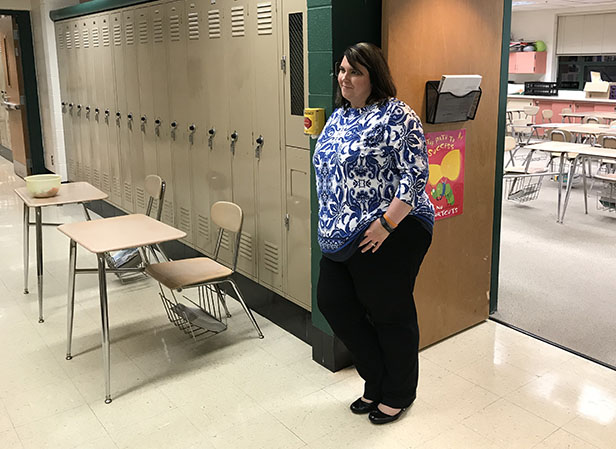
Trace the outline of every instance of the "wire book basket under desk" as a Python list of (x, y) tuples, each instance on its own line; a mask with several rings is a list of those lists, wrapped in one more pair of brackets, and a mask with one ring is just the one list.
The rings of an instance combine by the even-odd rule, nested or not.
[(427, 123), (434, 124), (456, 122), (470, 120), (474, 120), (482, 93), (481, 88), (468, 92), (466, 95), (458, 96), (449, 92), (439, 92), (439, 81), (426, 81), (426, 119)]
[(515, 174), (505, 175), (503, 178), (503, 190), (506, 200), (524, 203), (537, 199), (542, 185), (545, 173), (540, 174)]

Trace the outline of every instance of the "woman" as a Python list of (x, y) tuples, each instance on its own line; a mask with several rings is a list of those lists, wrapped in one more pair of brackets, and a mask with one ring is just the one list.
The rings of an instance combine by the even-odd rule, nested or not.
[(413, 110), (395, 97), (396, 89), (381, 50), (370, 43), (360, 43), (347, 48), (338, 68), (338, 108), (332, 114), (318, 140), (313, 160), (316, 174), (319, 203), (318, 240), (323, 253), (317, 292), (319, 308), (335, 333), (352, 353), (357, 371), (365, 381), (363, 395), (350, 405), (351, 411), (357, 414), (368, 414), (371, 423), (380, 424), (396, 421), (415, 399), (418, 379), (418, 356), (419, 332), (413, 295), (414, 283), (422, 261), (430, 245), (435, 212), (424, 190), (428, 176), (428, 161), (422, 125)]

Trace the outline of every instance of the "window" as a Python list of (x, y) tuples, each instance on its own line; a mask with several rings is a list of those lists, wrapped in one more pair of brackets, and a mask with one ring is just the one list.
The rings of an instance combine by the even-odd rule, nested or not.
[(600, 73), (603, 81), (616, 82), (616, 55), (585, 55), (581, 56), (558, 56), (558, 67), (557, 80), (559, 89), (583, 90), (585, 82), (590, 81), (590, 72), (595, 71)]

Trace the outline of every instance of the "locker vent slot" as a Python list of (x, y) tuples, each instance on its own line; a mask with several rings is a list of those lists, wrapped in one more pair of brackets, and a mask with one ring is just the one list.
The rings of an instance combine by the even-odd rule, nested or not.
[(279, 250), (278, 246), (270, 242), (264, 241), (264, 264), (265, 268), (276, 274), (280, 273), (279, 272)]
[(179, 15), (175, 14), (170, 16), (169, 20), (170, 28), (170, 40), (173, 41), (179, 41), (180, 39), (180, 19)]
[(76, 48), (80, 48), (80, 39), (79, 30), (74, 30), (73, 35), (73, 39), (74, 47)]
[(71, 49), (72, 47), (72, 43), (71, 34), (68, 30), (65, 34), (66, 47), (67, 49)]
[(206, 217), (200, 214), (198, 214), (198, 234), (206, 240), (209, 240), (209, 221), (208, 217)]
[(57, 39), (58, 37), (58, 45), (60, 49), (64, 49), (65, 48), (65, 44), (64, 33), (60, 31), (58, 34)]
[(121, 191), (120, 182), (119, 178), (115, 177), (113, 177), (113, 192), (115, 197), (120, 198), (121, 198)]
[(253, 250), (252, 237), (250, 234), (242, 232), (240, 239), (239, 251), (239, 255), (244, 258), (249, 260), (253, 260)]
[(144, 18), (140, 20), (139, 25), (139, 43), (142, 44), (147, 44), (148, 42), (148, 27), (147, 20)]
[(232, 37), (240, 37), (245, 36), (245, 29), (244, 6), (231, 7), (231, 17)]
[(128, 22), (125, 26), (125, 34), (126, 44), (129, 45), (133, 45), (135, 41), (134, 40), (134, 25), (132, 22)]
[(223, 233), (221, 241), (221, 248), (225, 249), (226, 250), (230, 250), (230, 244), (229, 235), (227, 231), (223, 231)]
[(272, 6), (271, 1), (266, 3), (257, 3), (257, 33), (260, 35), (271, 35), (273, 31)]
[(100, 175), (99, 171), (95, 168), (93, 170), (93, 180), (95, 185), (100, 185)]
[(304, 54), (303, 31), (303, 13), (293, 13), (289, 15), (289, 59), (290, 103), (291, 114), (296, 115), (303, 116), (304, 112)]
[(108, 47), (110, 44), (110, 35), (109, 28), (108, 26), (104, 26), (103, 28), (102, 26), (102, 36), (103, 46)]
[(84, 29), (82, 32), (82, 36), (83, 48), (89, 48), (89, 34), (87, 29)]
[(130, 203), (132, 202), (132, 189), (130, 183), (126, 182), (124, 182), (124, 200)]
[[(164, 220), (165, 222), (173, 224), (174, 219), (173, 208), (173, 202), (169, 200), (164, 200), (164, 207), (163, 212)], [(166, 193), (169, 194), (169, 192)]]
[(154, 18), (153, 22), (154, 42), (157, 43), (162, 43), (163, 41), (163, 25), (161, 16), (156, 18)]
[(102, 178), (102, 185), (103, 189), (105, 192), (109, 192), (110, 191), (110, 187), (109, 176), (107, 173), (103, 173)]
[(94, 47), (98, 47), (100, 46), (99, 35), (99, 29), (97, 28), (93, 28), (91, 31), (91, 36), (92, 46)]
[(145, 209), (145, 193), (142, 187), (137, 187), (135, 188), (136, 192), (136, 204), (138, 209), (141, 210)]
[(210, 39), (219, 38), (221, 37), (220, 10), (210, 10), (208, 13), (208, 31)]
[(198, 40), (200, 36), (199, 20), (199, 16), (198, 12), (189, 12), (188, 15), (188, 36), (189, 40)]
[(179, 228), (184, 231), (188, 233), (190, 231), (191, 217), (190, 211), (186, 208), (182, 207), (180, 207)]
[(84, 176), (86, 181), (90, 181), (92, 179), (91, 175), (91, 171), (90, 166), (87, 166), (87, 164), (83, 170)]
[(120, 24), (115, 24), (113, 28), (113, 34), (114, 44), (117, 46), (121, 46), (121, 28)]

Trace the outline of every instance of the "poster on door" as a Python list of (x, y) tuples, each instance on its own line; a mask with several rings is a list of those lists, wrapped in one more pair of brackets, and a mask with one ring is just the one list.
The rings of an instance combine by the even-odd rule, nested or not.
[(462, 214), (463, 210), (464, 175), (464, 162), (466, 129), (425, 133), (429, 162), (429, 179), (426, 187), (426, 191), (435, 209), (435, 220), (447, 218)]

